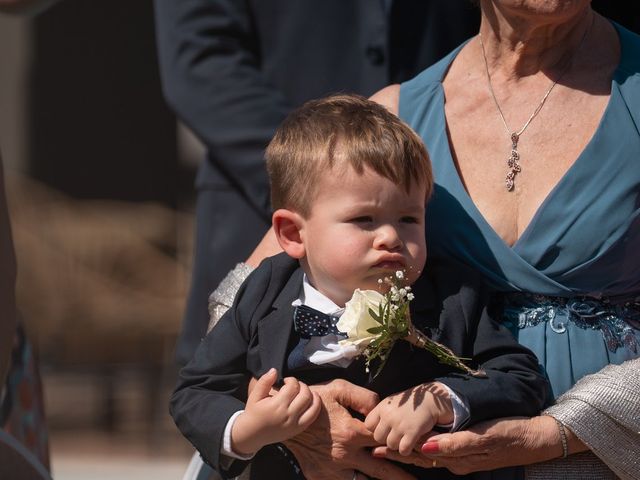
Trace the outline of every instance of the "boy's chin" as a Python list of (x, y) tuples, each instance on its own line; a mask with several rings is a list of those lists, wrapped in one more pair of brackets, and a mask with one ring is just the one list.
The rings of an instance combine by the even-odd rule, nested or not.
[(389, 274), (385, 275), (363, 282), (358, 288), (361, 290), (371, 290), (376, 291), (383, 294), (387, 292), (390, 288), (389, 284), (384, 281), (385, 277), (393, 277)]

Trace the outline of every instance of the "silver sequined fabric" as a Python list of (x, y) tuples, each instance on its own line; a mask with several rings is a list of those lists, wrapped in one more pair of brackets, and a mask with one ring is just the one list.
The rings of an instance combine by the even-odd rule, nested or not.
[(590, 448), (591, 452), (571, 456), (567, 458), (530, 466), (526, 469), (526, 477), (531, 480), (554, 479), (571, 479), (582, 480), (619, 478), (625, 480), (640, 480), (640, 359), (626, 361), (621, 365), (610, 365), (595, 374), (584, 377), (570, 390), (558, 398), (555, 405), (547, 409), (545, 413), (558, 419), (572, 431)]
[(226, 311), (230, 308), (241, 285), (253, 270), (253, 268), (244, 263), (238, 263), (235, 268), (231, 270), (209, 297), (208, 309), (210, 317), (210, 321), (208, 326), (207, 333), (213, 328)]
[(573, 323), (580, 328), (600, 331), (609, 351), (614, 353), (620, 348), (625, 348), (634, 353), (640, 352), (640, 303), (636, 298), (632, 301), (621, 303), (615, 303), (606, 298), (600, 299), (585, 297), (566, 298), (522, 293), (512, 293), (504, 296), (504, 319), (521, 329), (534, 326), (547, 321), (554, 332), (561, 334), (565, 332), (569, 323)]
[(525, 476), (526, 480), (557, 480), (566, 479), (570, 480), (574, 479), (587, 480), (614, 480), (619, 478), (596, 456), (589, 452), (586, 452), (572, 455), (565, 459), (559, 459), (554, 461), (541, 463), (528, 466), (525, 469)]

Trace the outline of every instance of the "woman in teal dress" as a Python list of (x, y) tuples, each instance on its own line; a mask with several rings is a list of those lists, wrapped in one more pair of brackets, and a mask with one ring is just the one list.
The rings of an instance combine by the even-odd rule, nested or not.
[(498, 420), (479, 425), (466, 432), (434, 436), (423, 448), (424, 455), (404, 459), (389, 453), (387, 457), (428, 466), (438, 464), (459, 473), (546, 461), (570, 455), (565, 462), (527, 468), (527, 478), (558, 478), (572, 475), (583, 478), (612, 478), (611, 469), (621, 478), (640, 478), (637, 460), (640, 449), (640, 402), (638, 398), (640, 357), (640, 188), (640, 37), (592, 12), (589, 0), (559, 2), (482, 0), (481, 33), (411, 81), (385, 89), (374, 96), (412, 126), (423, 137), (434, 166), (436, 189), (427, 211), (427, 230), (430, 259), (465, 263), (482, 272), (495, 291), (495, 307), (521, 343), (534, 350), (549, 379), (555, 398), (567, 392), (544, 416), (523, 420)]
[[(459, 475), (477, 471), (477, 478), (570, 478), (581, 479), (640, 479), (640, 254), (636, 251), (640, 245), (640, 37), (594, 13), (588, 0), (481, 0), (481, 33), (409, 82), (388, 87), (372, 97), (398, 114), (423, 137), (433, 162), (436, 187), (427, 212), (427, 232), (430, 260), (465, 263), (482, 272), (495, 291), (494, 306), (521, 343), (534, 350), (552, 386), (555, 405), (532, 419), (509, 418), (487, 421), (460, 432), (432, 435), (418, 453), (403, 457), (382, 447), (373, 448), (374, 456), (431, 467), (444, 467)], [(366, 440), (335, 406), (352, 406), (359, 393), (350, 391), (347, 399), (328, 395), (330, 434), (316, 429), (297, 459), (312, 480), (363, 478)], [(386, 464), (378, 464), (374, 478), (405, 479)], [(274, 252), (268, 235), (248, 263)], [(502, 469), (517, 465), (526, 469)]]

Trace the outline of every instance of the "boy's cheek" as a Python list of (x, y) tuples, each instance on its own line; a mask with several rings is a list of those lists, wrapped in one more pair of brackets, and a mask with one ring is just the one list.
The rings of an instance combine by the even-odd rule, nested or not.
[(426, 246), (418, 246), (417, 251), (413, 254), (414, 260), (414, 264), (410, 266), (408, 273), (408, 278), (410, 283), (413, 283), (420, 275), (424, 269), (426, 264), (427, 256)]

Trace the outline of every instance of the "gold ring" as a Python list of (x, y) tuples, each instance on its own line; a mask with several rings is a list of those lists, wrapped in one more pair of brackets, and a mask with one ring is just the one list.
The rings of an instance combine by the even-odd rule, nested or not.
[(435, 468), (437, 465), (437, 460), (433, 459), (435, 460), (432, 460), (432, 468)]

